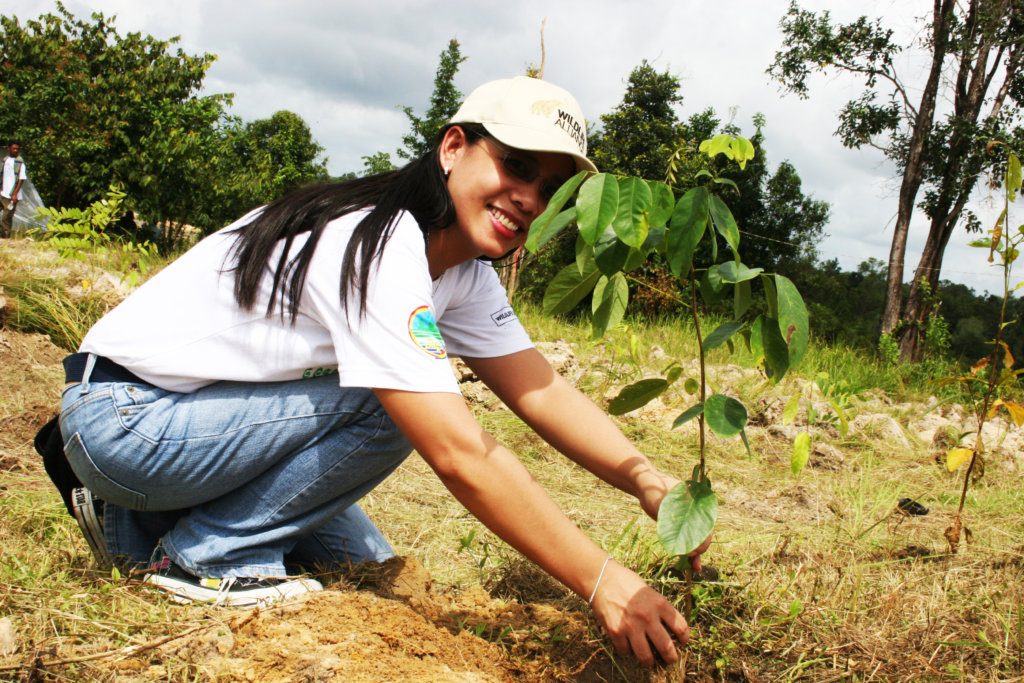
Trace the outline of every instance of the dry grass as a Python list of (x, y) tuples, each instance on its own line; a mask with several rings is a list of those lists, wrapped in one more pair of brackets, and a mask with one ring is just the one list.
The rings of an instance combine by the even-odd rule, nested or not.
[[(1019, 455), (990, 459), (986, 476), (972, 487), (965, 513), (974, 538), (955, 556), (947, 556), (942, 534), (958, 501), (959, 481), (934, 462), (932, 448), (909, 435), (909, 446), (867, 429), (844, 438), (823, 426), (816, 437), (838, 448), (841, 461), (814, 460), (798, 478), (788, 473), (789, 440), (773, 434), (769, 423), (752, 430), (752, 458), (737, 441), (710, 439), (709, 470), (722, 505), (715, 541), (705, 560), (717, 570), (717, 580), (695, 584), (695, 637), (684, 667), (700, 680), (910, 681), (915, 680), (1024, 681), (1024, 464)], [(29, 444), (32, 429), (56, 403), (60, 385), (57, 352), (24, 336), (7, 335), (7, 358), (28, 359), (0, 371), (0, 680), (13, 674), (2, 667), (12, 662), (22, 665), (19, 676), (30, 677), (32, 660), (77, 657), (148, 642), (215, 622), (217, 617), (204, 609), (174, 606), (129, 581), (93, 570), (85, 545), (41, 471)], [(401, 554), (418, 556), (439, 584), (470, 589), (478, 585), (515, 600), (547, 603), (553, 610), (589, 619), (582, 603), (532, 568), (488, 532), (451, 497), (422, 460), (415, 455), (363, 502)], [(663, 569), (651, 522), (631, 499), (592, 478), (537, 439), (506, 411), (477, 409), (481, 423), (516, 452), (569, 516), (600, 544), (681, 603), (680, 580)], [(537, 339), (568, 339), (587, 373), (580, 385), (599, 403), (624, 382), (660, 371), (661, 362), (639, 367), (630, 361), (628, 334), (636, 334), (643, 353), (657, 345), (671, 358), (693, 353), (685, 331), (641, 325), (600, 345), (589, 344), (584, 327), (530, 319)], [(665, 401), (671, 406), (620, 418), (624, 430), (665, 469), (685, 476), (696, 460), (693, 432), (664, 428), (690, 399), (680, 392)], [(778, 404), (797, 388), (799, 377), (771, 388), (743, 369), (718, 368), (713, 375), (720, 384), (742, 391), (749, 406)], [(56, 669), (68, 680), (117, 679), (110, 668), (88, 660)], [(538, 657), (538, 650), (516, 649), (517, 633), (504, 634), (500, 615), (480, 634), (504, 645), (512, 657)], [(160, 680), (206, 680), (192, 665), (163, 662)], [(893, 513), (898, 499), (909, 496), (931, 509), (925, 517), (908, 517)], [(904, 426), (923, 405), (893, 405), (890, 411)], [(13, 627), (15, 653), (3, 652), (4, 619)], [(601, 641), (584, 632), (589, 647), (602, 657)], [(554, 631), (543, 646), (549, 654), (560, 647)], [(679, 669), (649, 680), (682, 680)]]
[[(1024, 504), (1020, 458), (1004, 457), (989, 462), (989, 474), (973, 487), (966, 510), (974, 540), (956, 556), (947, 555), (943, 533), (957, 504), (960, 480), (934, 461), (931, 446), (912, 439), (910, 448), (869, 430), (846, 438), (822, 428), (817, 437), (830, 442), (842, 452), (842, 463), (821, 462), (795, 477), (789, 473), (789, 441), (762, 429), (753, 429), (754, 457), (748, 457), (739, 442), (711, 438), (710, 469), (721, 502), (719, 528), (706, 560), (718, 570), (719, 580), (696, 586), (698, 639), (691, 652), (696, 668), (730, 680), (1024, 680)], [(413, 459), (374, 493), (367, 507), (404, 553), (420, 555), (437, 579), (463, 585), (479, 582), (530, 599), (552, 600), (568, 609), (578, 609), (579, 601), (545, 588), (533, 593), (515, 590), (516, 576), (524, 574), (511, 552), (452, 501), (421, 460)], [(667, 593), (681, 596), (679, 581), (660, 572), (653, 526), (631, 499), (597, 481), (534, 438), (506, 412), (479, 411), (480, 422), (519, 453), (530, 470), (575, 522), (623, 561), (643, 571)], [(665, 430), (663, 416), (652, 414), (620, 418), (624, 430), (665, 469), (685, 475), (696, 460), (693, 436)], [(576, 343), (583, 367), (604, 367), (606, 377), (630, 378), (643, 372), (627, 367), (609, 369), (609, 348)], [(795, 391), (795, 381), (773, 389), (739, 374), (745, 396), (770, 400)], [(896, 502), (908, 496), (931, 508), (927, 516), (909, 517), (896, 512)], [(925, 407), (902, 404), (891, 409), (904, 422)], [(476, 529), (472, 552), (459, 552), (459, 539)], [(604, 379), (589, 388), (596, 401), (607, 395)], [(577, 332), (568, 328), (557, 336), (572, 339)]]

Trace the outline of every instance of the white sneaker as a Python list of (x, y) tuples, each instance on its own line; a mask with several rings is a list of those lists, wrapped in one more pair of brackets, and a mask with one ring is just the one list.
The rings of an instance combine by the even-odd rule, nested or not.
[(97, 563), (102, 568), (108, 568), (113, 565), (112, 558), (107, 548), (104, 530), (103, 519), (104, 502), (96, 497), (85, 487), (72, 489), (72, 504), (74, 516)]
[(218, 606), (243, 607), (260, 607), (323, 590), (323, 586), (315, 579), (290, 577), (241, 577), (205, 578), (192, 575), (174, 563), (166, 556), (150, 567), (143, 581), (169, 593), (172, 599), (181, 603), (208, 603)]

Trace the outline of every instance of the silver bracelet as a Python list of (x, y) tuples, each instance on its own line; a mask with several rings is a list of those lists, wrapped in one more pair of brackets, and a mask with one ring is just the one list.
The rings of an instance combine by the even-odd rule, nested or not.
[(596, 582), (592, 592), (588, 600), (588, 605), (592, 604), (604, 575), (609, 562), (611, 561), (612, 557), (609, 555), (606, 559), (603, 565)]

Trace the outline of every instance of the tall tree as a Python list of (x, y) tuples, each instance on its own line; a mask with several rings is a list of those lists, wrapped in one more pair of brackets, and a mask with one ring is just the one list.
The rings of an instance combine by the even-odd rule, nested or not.
[[(834, 24), (828, 11), (819, 14), (801, 9), (794, 1), (781, 22), (785, 48), (777, 53), (769, 71), (789, 91), (806, 98), (811, 72), (842, 72), (863, 79), (864, 91), (846, 104), (840, 114), (837, 133), (846, 147), (857, 148), (867, 145), (878, 148), (895, 163), (902, 176), (887, 275), (886, 297), (880, 332), (900, 335), (902, 357), (915, 360), (921, 355), (920, 328), (929, 311), (921, 287), (922, 278), (933, 290), (938, 283), (943, 253), (954, 228), (964, 215), (964, 208), (980, 174), (990, 162), (983, 155), (985, 138), (1017, 124), (1022, 91), (1020, 70), (1024, 4), (1019, 0), (934, 0), (923, 44), (929, 55), (928, 73), (921, 84), (908, 83), (896, 69), (897, 57), (914, 46), (898, 44), (880, 19), (860, 18), (848, 24)], [(902, 298), (905, 254), (910, 224), (922, 185), (926, 190), (922, 206), (931, 221), (926, 248), (919, 264), (905, 309)], [(951, 110), (939, 109), (938, 102), (953, 102)], [(1018, 106), (1006, 107), (1007, 97)]]
[(440, 56), (429, 107), (423, 117), (416, 116), (412, 107), (406, 105), (402, 109), (410, 124), (410, 132), (402, 138), (404, 148), (397, 150), (398, 156), (409, 160), (419, 158), (434, 147), (438, 133), (457, 111), (463, 96), (454, 84), (454, 78), (460, 66), (467, 58), (462, 56), (459, 42), (452, 38)]
[(217, 139), (216, 130), (231, 96), (227, 95), (199, 96), (204, 76), (216, 57), (208, 54), (193, 56), (172, 48), (177, 39), (163, 40), (135, 33), (120, 36), (111, 20), (96, 12), (89, 21), (78, 20), (58, 3), (56, 12), (22, 24), (14, 16), (0, 16), (0, 129), (24, 140), (35, 182), (47, 202), (54, 205), (82, 205), (98, 198), (112, 181), (121, 181), (139, 209), (151, 220), (190, 221), (206, 182), (205, 159)]
[(667, 71), (659, 72), (645, 60), (630, 73), (622, 101), (612, 112), (600, 116), (602, 127), (591, 135), (590, 156), (600, 170), (636, 176), (648, 179), (664, 179), (668, 160), (684, 132), (676, 111), (682, 101), (679, 78)]
[(306, 122), (294, 112), (282, 110), (267, 118), (245, 123), (236, 120), (224, 127), (218, 153), (207, 155), (208, 164), (216, 169), (209, 188), (217, 200), (204, 202), (203, 206), (208, 208), (209, 216), (202, 216), (201, 224), (215, 229), (250, 209), (278, 198), (291, 189), (303, 184), (327, 179), (326, 159), (322, 157), (323, 148), (314, 139)]

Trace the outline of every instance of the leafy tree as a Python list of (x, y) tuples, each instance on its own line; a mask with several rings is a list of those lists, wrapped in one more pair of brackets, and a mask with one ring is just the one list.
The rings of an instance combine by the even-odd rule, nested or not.
[(255, 207), (278, 198), (291, 189), (305, 183), (327, 179), (326, 159), (321, 157), (323, 149), (314, 139), (308, 126), (302, 118), (293, 112), (282, 110), (267, 118), (246, 123), (236, 120), (222, 130), (218, 154), (207, 156), (207, 161), (218, 168), (211, 185), (217, 201), (202, 203), (210, 215), (203, 217), (202, 224), (214, 229)]
[(633, 175), (647, 179), (664, 179), (668, 161), (684, 132), (675, 110), (682, 102), (679, 78), (667, 71), (659, 73), (645, 60), (631, 72), (622, 102), (611, 112), (600, 117), (602, 128), (591, 135), (590, 156), (600, 170), (625, 175)]
[(381, 151), (371, 155), (363, 156), (364, 168), (362, 175), (366, 176), (389, 172), (397, 168), (392, 161), (388, 152)]
[[(801, 9), (794, 1), (782, 21), (785, 49), (778, 51), (769, 71), (789, 91), (807, 98), (811, 72), (845, 72), (863, 80), (863, 93), (848, 102), (840, 113), (837, 134), (847, 147), (875, 146), (894, 162), (902, 175), (893, 240), (888, 265), (886, 300), (880, 331), (899, 334), (902, 357), (916, 361), (922, 355), (921, 332), (930, 308), (925, 292), (937, 289), (944, 250), (957, 223), (973, 224), (964, 208), (980, 175), (995, 162), (984, 154), (984, 142), (994, 137), (1013, 138), (1010, 128), (1019, 127), (1019, 103), (1024, 90), (1024, 79), (1020, 72), (1024, 35), (1024, 5), (1018, 0), (972, 0), (960, 3), (949, 0), (935, 0), (923, 43), (931, 61), (923, 83), (908, 83), (897, 69), (897, 57), (914, 45), (899, 45), (880, 20), (863, 17), (845, 25), (834, 24), (828, 11), (819, 14)], [(929, 235), (904, 308), (902, 283), (908, 233), (915, 205), (922, 207), (930, 220)], [(951, 107), (939, 109), (939, 102), (951, 102)], [(926, 191), (920, 204), (917, 199), (922, 188)]]
[(421, 157), (434, 147), (438, 133), (457, 111), (463, 98), (462, 93), (454, 86), (454, 78), (460, 66), (467, 58), (462, 56), (459, 42), (452, 38), (441, 55), (434, 82), (434, 87), (430, 100), (430, 105), (422, 118), (416, 115), (412, 107), (406, 105), (402, 109), (410, 124), (410, 132), (403, 137), (404, 148), (396, 151), (399, 157), (409, 160)]
[(230, 100), (230, 95), (198, 96), (205, 73), (216, 57), (208, 54), (193, 56), (172, 48), (177, 39), (163, 40), (135, 33), (119, 35), (111, 20), (96, 12), (90, 21), (78, 20), (58, 3), (56, 12), (21, 24), (15, 16), (0, 16), (0, 61), (4, 66), (0, 89), (0, 129), (23, 140), (30, 156), (35, 184), (51, 206), (81, 206), (101, 197), (111, 182), (121, 182), (139, 211), (151, 220), (191, 221), (207, 187), (207, 156), (217, 145), (216, 129)]
[[(405, 160), (418, 159), (435, 147), (437, 135), (457, 111), (461, 103), (463, 95), (454, 85), (454, 78), (460, 66), (467, 58), (462, 56), (459, 42), (452, 38), (440, 55), (429, 106), (423, 117), (417, 116), (412, 106), (403, 106), (402, 110), (409, 122), (410, 130), (402, 139), (404, 147), (395, 151), (398, 157)], [(364, 165), (361, 175), (366, 176), (392, 171), (398, 167), (393, 161), (390, 153), (385, 150), (361, 157)]]
[(824, 234), (824, 229), (829, 217), (829, 206), (826, 202), (806, 196), (802, 189), (802, 181), (794, 166), (789, 161), (782, 161), (764, 184), (762, 194), (762, 211), (752, 214), (748, 223), (752, 239), (748, 240), (746, 251), (758, 257), (758, 262), (767, 264), (776, 271), (795, 277), (799, 270), (816, 262), (818, 257), (817, 246)]

